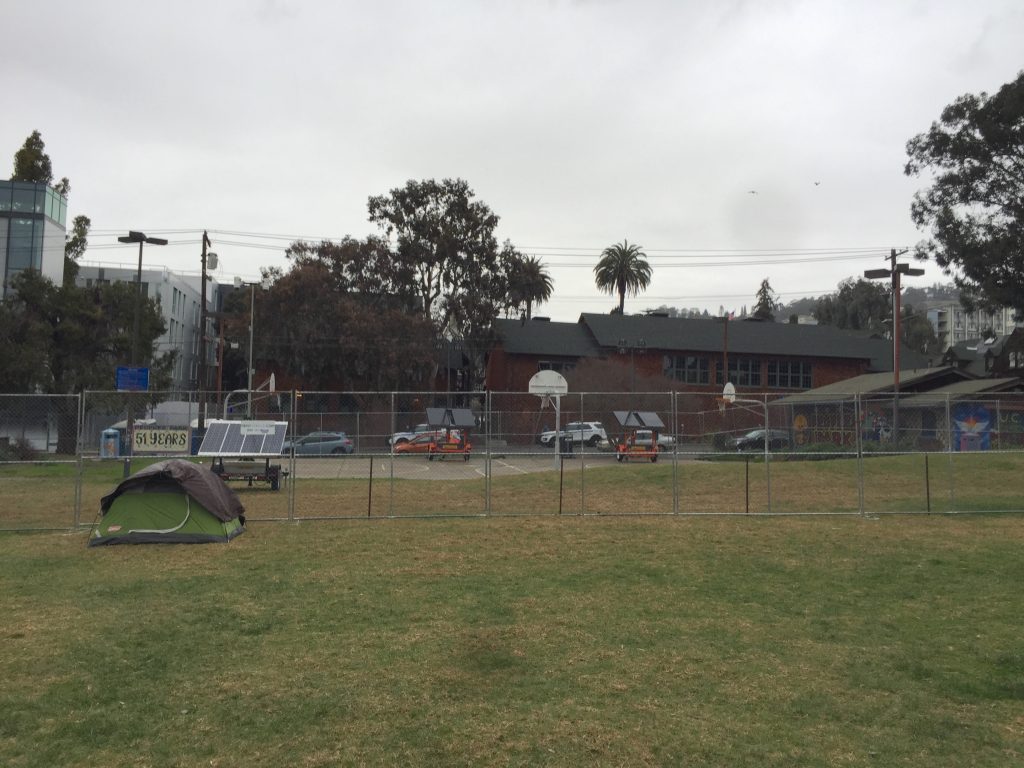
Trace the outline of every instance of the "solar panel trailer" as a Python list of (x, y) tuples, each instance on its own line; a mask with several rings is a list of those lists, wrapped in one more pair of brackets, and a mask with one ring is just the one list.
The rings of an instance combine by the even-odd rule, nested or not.
[(246, 480), (250, 488), (256, 481), (268, 483), (274, 492), (280, 488), (281, 480), (288, 475), (280, 463), (271, 464), (272, 457), (280, 460), (288, 430), (288, 422), (210, 420), (197, 455), (212, 458), (211, 470), (225, 480)]
[(451, 455), (461, 456), (465, 462), (469, 460), (472, 448), (469, 438), (469, 431), (476, 426), (476, 419), (471, 410), (464, 408), (432, 408), (426, 408), (427, 421), (431, 427), (444, 430), (444, 439), (436, 439), (431, 443), (428, 453), (428, 460), (441, 459)]
[[(657, 461), (659, 452), (658, 439), (659, 432), (665, 427), (664, 423), (657, 413), (648, 411), (614, 411), (613, 414), (625, 431), (616, 445), (616, 461), (624, 462), (634, 458), (646, 459), (653, 463)], [(651, 445), (647, 445), (637, 442), (637, 433), (639, 429), (650, 430), (651, 438)]]

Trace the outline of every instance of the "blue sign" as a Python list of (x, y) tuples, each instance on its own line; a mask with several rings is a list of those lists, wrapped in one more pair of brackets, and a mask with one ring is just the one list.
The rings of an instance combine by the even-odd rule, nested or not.
[(149, 387), (149, 367), (136, 367), (118, 366), (116, 369), (116, 387), (117, 391), (148, 391)]

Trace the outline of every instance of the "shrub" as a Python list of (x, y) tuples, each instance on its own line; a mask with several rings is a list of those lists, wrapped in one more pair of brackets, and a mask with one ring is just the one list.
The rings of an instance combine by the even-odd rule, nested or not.
[(38, 451), (33, 447), (29, 441), (22, 437), (20, 437), (0, 445), (0, 460), (5, 461), (32, 461), (38, 458)]

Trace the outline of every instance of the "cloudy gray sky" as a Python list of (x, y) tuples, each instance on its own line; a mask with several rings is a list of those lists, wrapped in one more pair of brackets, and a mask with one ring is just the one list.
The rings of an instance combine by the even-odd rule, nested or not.
[[(716, 309), (747, 306), (765, 277), (784, 300), (831, 291), (841, 279), (881, 265), (884, 254), (920, 239), (907, 214), (912, 195), (924, 182), (902, 176), (906, 139), (927, 129), (945, 105), (964, 92), (995, 91), (1024, 68), (1024, 5), (1018, 0), (687, 1), (341, 2), (285, 0), (149, 3), (108, 0), (51, 0), (46, 3), (4, 2), (0, 78), (5, 113), (0, 125), (0, 159), (12, 157), (33, 129), (41, 131), (57, 177), (71, 178), (70, 215), (90, 215), (94, 230), (86, 262), (134, 263), (136, 252), (114, 240), (130, 228), (168, 237), (170, 246), (146, 250), (146, 262), (192, 272), (199, 266), (199, 232), (209, 229), (222, 263), (217, 279), (255, 278), (261, 266), (283, 265), (283, 249), (291, 239), (368, 235), (366, 200), (413, 179), (463, 177), (501, 218), (498, 236), (543, 259), (555, 282), (554, 298), (539, 312), (572, 321), (583, 311), (607, 312), (615, 301), (595, 291), (592, 270), (601, 248), (626, 238), (644, 247), (653, 267), (653, 283), (642, 298), (627, 300), (627, 312), (662, 305)], [(915, 285), (944, 279), (933, 265)]]

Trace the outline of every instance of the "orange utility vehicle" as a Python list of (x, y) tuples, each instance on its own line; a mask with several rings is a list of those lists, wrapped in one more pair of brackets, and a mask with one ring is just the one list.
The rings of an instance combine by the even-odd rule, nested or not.
[[(614, 416), (624, 430), (616, 444), (616, 460), (622, 462), (632, 459), (644, 459), (657, 463), (659, 451), (658, 437), (660, 432), (665, 426), (660, 417), (654, 412), (626, 411), (613, 411)], [(644, 431), (644, 439), (637, 440), (637, 431)]]

